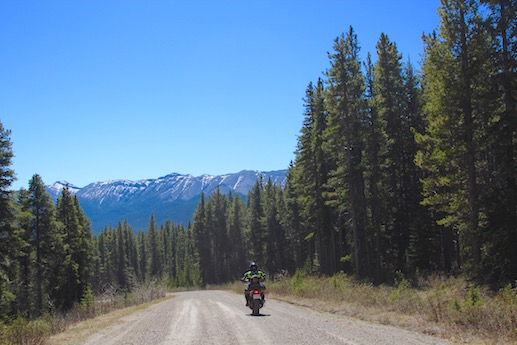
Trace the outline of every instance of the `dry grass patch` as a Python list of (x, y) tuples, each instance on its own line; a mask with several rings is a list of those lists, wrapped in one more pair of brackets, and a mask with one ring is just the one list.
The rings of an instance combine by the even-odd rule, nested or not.
[[(401, 276), (393, 286), (383, 285), (377, 286), (357, 280), (342, 273), (331, 277), (316, 277), (298, 271), (293, 277), (284, 276), (276, 277), (275, 282), (267, 284), (267, 292), (270, 297), (319, 310), (345, 315), (372, 322), (394, 326), (448, 339), (458, 343), (493, 344), (517, 344), (517, 288), (507, 287), (497, 292), (493, 292), (473, 285), (463, 278), (432, 277), (418, 281), (415, 286)], [(242, 294), (242, 285), (235, 283), (228, 288)]]
[[(21, 344), (47, 344), (49, 338), (59, 339), (59, 334), (69, 330), (78, 337), (84, 334), (89, 334), (88, 325), (92, 324), (93, 331), (100, 326), (110, 325), (110, 320), (115, 320), (140, 309), (162, 301), (165, 294), (165, 289), (152, 282), (144, 286), (137, 286), (132, 293), (125, 292), (121, 293), (115, 289), (108, 289), (102, 294), (94, 297), (90, 290), (83, 297), (80, 303), (66, 313), (60, 313), (55, 310), (35, 320), (28, 320), (20, 316), (7, 324), (0, 322), (0, 345)], [(69, 344), (65, 340), (62, 344)]]
[(89, 336), (97, 333), (99, 329), (109, 327), (116, 324), (123, 323), (122, 319), (127, 316), (161, 302), (173, 298), (172, 295), (147, 303), (116, 310), (112, 312), (93, 318), (78, 322), (72, 325), (64, 332), (55, 335), (50, 338), (44, 343), (54, 345), (67, 345), (75, 343), (85, 339)]

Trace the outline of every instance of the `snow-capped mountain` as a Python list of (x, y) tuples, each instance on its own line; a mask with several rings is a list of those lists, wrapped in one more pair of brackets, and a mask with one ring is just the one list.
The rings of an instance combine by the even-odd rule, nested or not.
[(79, 188), (71, 184), (66, 181), (58, 181), (51, 185), (46, 187), (48, 193), (55, 199), (55, 196), (59, 195), (64, 187), (68, 184), (69, 188), (73, 194), (77, 193), (81, 188)]
[(92, 183), (82, 188), (77, 187), (65, 181), (59, 181), (50, 186), (47, 186), (47, 190), (55, 200), (67, 184), (72, 192), (79, 198), (80, 203), (86, 214), (91, 220), (94, 233), (98, 232), (110, 224), (115, 226), (126, 218), (131, 226), (136, 230), (147, 229), (151, 213), (153, 213), (158, 225), (162, 224), (168, 219), (177, 223), (187, 223), (191, 218), (203, 191), (207, 197), (219, 187), (221, 193), (226, 194), (230, 191), (245, 196), (261, 175), (266, 183), (270, 179), (276, 184), (285, 182), (287, 170), (264, 172), (244, 170), (238, 173), (228, 174), (219, 176), (205, 175), (199, 176), (185, 175), (173, 173), (159, 178), (135, 181), (119, 180), (98, 182)]

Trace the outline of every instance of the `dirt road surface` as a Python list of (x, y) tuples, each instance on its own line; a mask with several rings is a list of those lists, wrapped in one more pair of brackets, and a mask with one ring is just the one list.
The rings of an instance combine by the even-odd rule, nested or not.
[(117, 323), (98, 330), (86, 339), (78, 340), (77, 344), (90, 345), (103, 344), (107, 345), (126, 344), (142, 345), (153, 344), (298, 344), (395, 344), (399, 345), (410, 344), (449, 344), (445, 340), (387, 326), (373, 324), (339, 315), (315, 311), (275, 300), (267, 300), (265, 307), (261, 309), (261, 316), (252, 316), (249, 308), (245, 307), (244, 296), (222, 291), (196, 291), (177, 293), (173, 298), (126, 316)]

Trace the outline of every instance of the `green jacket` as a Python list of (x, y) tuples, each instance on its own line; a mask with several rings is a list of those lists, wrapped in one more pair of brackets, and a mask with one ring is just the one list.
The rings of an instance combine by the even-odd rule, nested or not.
[(252, 270), (245, 272), (242, 279), (243, 281), (247, 281), (251, 279), (253, 277), (251, 276), (257, 275), (257, 277), (261, 280), (265, 280), (266, 275), (261, 271), (259, 270), (250, 271)]

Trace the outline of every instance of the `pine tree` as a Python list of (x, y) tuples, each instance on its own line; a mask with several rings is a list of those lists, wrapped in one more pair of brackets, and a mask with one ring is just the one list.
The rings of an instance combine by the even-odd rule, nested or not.
[(128, 284), (132, 287), (137, 280), (138, 274), (138, 258), (137, 243), (134, 230), (128, 223), (127, 219), (125, 219), (122, 226), (125, 246), (125, 252), (128, 266), (127, 269), (128, 280)]
[(128, 253), (126, 250), (126, 245), (124, 236), (123, 227), (121, 222), (119, 222), (117, 227), (116, 234), (116, 264), (117, 262), (116, 270), (117, 284), (121, 289), (125, 289), (129, 287), (128, 266), (129, 264), (127, 258)]
[(53, 300), (57, 306), (64, 310), (70, 309), (75, 303), (79, 301), (88, 286), (89, 266), (90, 264), (88, 256), (91, 242), (87, 244), (87, 238), (88, 226), (85, 222), (84, 215), (79, 207), (77, 198), (73, 196), (67, 184), (62, 191), (60, 196), (57, 200), (57, 219), (61, 224), (61, 236), (63, 240), (63, 249), (59, 248), (58, 254), (62, 262), (60, 269), (56, 277), (55, 289), (51, 295)]
[(227, 209), (225, 197), (220, 193), (220, 189), (218, 187), (209, 198), (207, 204), (207, 231), (211, 249), (210, 253), (211, 257), (209, 261), (209, 271), (210, 273), (208, 282), (215, 283), (225, 282), (228, 278), (228, 253), (227, 246), (228, 242), (226, 221), (227, 217), (226, 212)]
[(307, 253), (303, 249), (305, 235), (303, 231), (300, 207), (298, 200), (298, 195), (295, 175), (297, 174), (296, 168), (291, 161), (288, 171), (285, 182), (284, 197), (285, 211), (281, 213), (282, 217), (281, 222), (285, 230), (287, 243), (285, 251), (287, 261), (286, 266), (289, 273), (294, 273), (296, 269), (303, 266)]
[(29, 184), (28, 197), (27, 201), (28, 211), (32, 214), (29, 230), (32, 236), (31, 242), (34, 249), (35, 261), (35, 286), (36, 290), (35, 303), (35, 311), (37, 316), (43, 312), (43, 297), (47, 295), (52, 288), (48, 283), (49, 278), (55, 270), (56, 266), (60, 264), (59, 259), (54, 255), (56, 247), (61, 245), (61, 239), (58, 233), (58, 228), (55, 221), (55, 206), (50, 196), (46, 191), (43, 181), (40, 176), (36, 174), (32, 178)]
[(441, 18), (440, 37), (435, 34), (425, 37), (425, 54), (424, 69), (426, 81), (424, 91), (426, 102), (425, 106), (428, 124), (425, 135), (417, 137), (422, 149), (417, 155), (418, 165), (428, 173), (424, 181), (425, 204), (434, 209), (440, 225), (452, 231), (461, 235), (463, 253), (469, 253), (464, 257), (470, 268), (477, 268), (481, 260), (480, 216), (481, 217), (479, 175), (480, 160), (487, 145), (482, 141), (486, 136), (485, 115), (484, 108), (487, 103), (485, 84), (487, 73), (486, 66), (490, 66), (487, 44), (487, 36), (480, 17), (476, 1), (443, 0), (439, 11)]
[(34, 262), (34, 253), (30, 226), (32, 219), (32, 215), (28, 210), (28, 202), (29, 194), (27, 190), (21, 189), (17, 194), (17, 202), (13, 204), (13, 209), (15, 216), (15, 221), (12, 227), (16, 229), (22, 245), (14, 256), (16, 260), (12, 264), (14, 274), (12, 278), (13, 293), (15, 294), (16, 298), (13, 308), (18, 313), (27, 317), (31, 317), (34, 313), (34, 300), (33, 296), (35, 287), (34, 282), (35, 267)]
[(20, 240), (12, 226), (13, 218), (12, 207), (10, 199), (11, 195), (9, 188), (15, 179), (14, 175), (14, 171), (10, 168), (12, 159), (14, 155), (10, 138), (11, 131), (4, 129), (3, 125), (0, 121), (0, 318), (6, 318), (10, 312), (10, 303), (15, 297), (9, 290), (8, 280), (12, 273), (10, 266), (15, 254), (20, 246)]
[(115, 285), (117, 277), (116, 273), (117, 261), (117, 257), (116, 232), (111, 223), (106, 231), (106, 259), (105, 263), (106, 271), (106, 283), (111, 285)]
[(147, 273), (149, 278), (153, 279), (157, 279), (161, 278), (162, 269), (162, 265), (159, 247), (159, 240), (157, 226), (156, 222), (154, 218), (154, 214), (151, 214), (149, 225), (147, 232), (146, 240), (147, 248)]
[(141, 281), (145, 281), (148, 277), (148, 256), (147, 242), (145, 234), (143, 231), (139, 231), (137, 237), (138, 259), (138, 269), (139, 277)]
[(406, 265), (406, 252), (409, 246), (409, 227), (407, 223), (409, 219), (404, 204), (406, 200), (403, 190), (405, 183), (403, 155), (404, 155), (404, 129), (402, 119), (404, 112), (402, 107), (403, 103), (403, 84), (401, 70), (400, 56), (394, 43), (383, 33), (377, 44), (377, 53), (378, 59), (375, 66), (374, 79), (376, 93), (375, 97), (376, 111), (385, 121), (385, 130), (387, 138), (387, 165), (384, 172), (388, 188), (385, 196), (389, 207), (386, 219), (387, 223), (387, 232), (389, 236), (390, 259), (395, 271), (400, 270), (405, 271)]
[(248, 216), (247, 223), (247, 232), (248, 248), (247, 259), (250, 261), (258, 261), (264, 257), (263, 245), (264, 241), (261, 219), (263, 218), (264, 213), (262, 201), (263, 197), (263, 181), (261, 175), (248, 194), (247, 201)]
[(325, 107), (325, 92), (321, 78), (314, 89), (311, 82), (307, 87), (304, 100), (305, 104), (304, 121), (296, 152), (296, 159), (293, 173), (297, 180), (292, 180), (299, 192), (298, 202), (301, 207), (301, 215), (305, 220), (304, 224), (307, 241), (311, 243), (316, 255), (320, 260), (322, 273), (331, 274), (337, 270), (336, 260), (341, 250), (337, 249), (331, 209), (326, 200), (329, 172), (334, 163), (334, 157), (325, 151), (325, 133), (327, 125), (327, 113)]
[(312, 166), (313, 172), (308, 176), (312, 176), (313, 180), (309, 185), (312, 185), (314, 200), (313, 204), (314, 208), (314, 223), (318, 237), (319, 248), (317, 248), (318, 256), (322, 273), (329, 274), (334, 274), (337, 270), (337, 261), (344, 250), (336, 247), (336, 241), (333, 220), (333, 214), (327, 200), (328, 189), (330, 170), (334, 168), (336, 164), (334, 156), (325, 151), (325, 135), (327, 128), (327, 119), (328, 115), (325, 106), (325, 92), (322, 81), (318, 80), (314, 93), (312, 108), (313, 125), (310, 137), (310, 143), (313, 163)]
[(261, 259), (266, 270), (272, 276), (275, 274), (280, 272), (284, 265), (282, 254), (282, 249), (285, 239), (284, 232), (278, 218), (277, 203), (277, 196), (276, 187), (272, 182), (270, 178), (264, 187), (263, 202), (264, 215), (262, 220), (264, 236), (264, 255)]
[(488, 205), (487, 218), (489, 224), (487, 231), (483, 234), (485, 246), (482, 251), (487, 254), (482, 260), (482, 269), (480, 273), (484, 280), (500, 285), (514, 281), (517, 277), (517, 253), (514, 249), (517, 245), (517, 193), (515, 165), (516, 154), (515, 139), (517, 128), (517, 79), (514, 74), (517, 67), (517, 43), (515, 39), (517, 35), (517, 0), (485, 0), (481, 2), (488, 5), (488, 23), (491, 30), (492, 54), (494, 58), (495, 66), (491, 79), (484, 81), (492, 85), (493, 93), (490, 97), (491, 104), (496, 104), (496, 108), (492, 112), (493, 116), (490, 122), (490, 131), (492, 140), (489, 144), (491, 160), (488, 165), (487, 197), (482, 201)]
[(350, 224), (353, 249), (353, 260), (355, 273), (360, 277), (366, 277), (369, 272), (369, 266), (367, 254), (368, 244), (366, 234), (366, 207), (362, 161), (363, 149), (364, 144), (361, 135), (361, 129), (366, 110), (364, 94), (365, 87), (364, 78), (360, 70), (359, 47), (357, 36), (351, 26), (346, 36), (342, 35), (335, 40), (333, 53), (328, 55), (331, 61), (331, 68), (327, 71), (328, 83), (327, 107), (328, 111), (328, 124), (327, 133), (328, 151), (336, 160), (336, 168), (331, 171), (330, 175), (329, 184), (335, 192), (335, 204), (341, 217), (346, 217)]
[(386, 123), (385, 118), (379, 115), (377, 102), (380, 98), (376, 96), (377, 92), (374, 81), (374, 66), (371, 60), (371, 55), (368, 53), (365, 65), (366, 75), (366, 97), (368, 105), (366, 127), (364, 131), (365, 143), (365, 154), (364, 158), (365, 170), (366, 191), (367, 207), (370, 211), (370, 219), (368, 225), (371, 229), (371, 248), (370, 253), (371, 259), (374, 263), (373, 279), (375, 283), (379, 283), (385, 280), (386, 270), (385, 260), (386, 254), (385, 244), (386, 238), (386, 231), (385, 227), (387, 216), (386, 189), (386, 174), (382, 174), (387, 164), (387, 146)]
[[(314, 166), (315, 156), (312, 143), (313, 131), (315, 120), (314, 115), (315, 91), (312, 82), (307, 87), (304, 100), (304, 119), (295, 153), (296, 159), (289, 172), (289, 184), (292, 197), (292, 205), (299, 205), (300, 227), (298, 232), (302, 237), (302, 241), (306, 241), (309, 247), (308, 251), (309, 261), (313, 263), (316, 248), (315, 244), (315, 235), (320, 229), (315, 223), (315, 211), (316, 189), (314, 185), (317, 178), (315, 174), (316, 167)], [(318, 244), (317, 251), (322, 248)], [(317, 239), (319, 244), (319, 236)]]
[(205, 196), (203, 192), (195, 211), (193, 218), (192, 237), (200, 271), (200, 279), (203, 286), (207, 284), (209, 280), (209, 273), (210, 247), (210, 242), (208, 238), (207, 228)]
[(239, 277), (243, 263), (245, 260), (245, 243), (243, 238), (245, 215), (245, 207), (241, 197), (237, 194), (236, 194), (229, 207), (227, 226), (228, 226), (228, 237), (229, 271), (230, 275), (229, 278), (234, 278)]
[(107, 266), (106, 262), (108, 257), (107, 250), (106, 236), (107, 228), (104, 228), (95, 238), (95, 252), (94, 275), (93, 288), (95, 292), (101, 291), (102, 287), (107, 283), (107, 272), (106, 274)]
[(419, 80), (414, 73), (413, 67), (409, 61), (403, 68), (404, 86), (404, 115), (405, 135), (404, 139), (405, 151), (404, 163), (405, 169), (405, 175), (403, 179), (405, 190), (404, 197), (407, 201), (408, 210), (407, 214), (410, 240), (410, 246), (408, 252), (408, 265), (413, 274), (417, 269), (421, 272), (427, 272), (441, 268), (441, 243), (440, 232), (428, 211), (422, 205), (423, 187), (421, 181), (424, 177), (422, 170), (417, 167), (414, 161), (418, 150), (415, 134), (425, 132), (424, 116), (422, 106), (422, 93)]
[[(192, 224), (189, 222), (186, 232), (186, 236), (183, 237), (184, 241), (181, 248), (184, 249), (183, 259), (183, 265), (180, 272), (179, 283), (182, 286), (198, 286), (202, 285), (201, 272), (199, 265), (198, 257), (196, 251), (194, 244)], [(185, 233), (185, 229), (181, 229), (184, 235)]]
[(278, 231), (275, 237), (277, 254), (278, 256), (278, 262), (277, 273), (282, 274), (287, 273), (289, 258), (289, 254), (287, 251), (288, 246), (287, 241), (287, 232), (283, 218), (285, 212), (286, 204), (285, 206), (284, 188), (280, 183), (275, 186), (276, 216), (276, 221), (278, 225)]
[(88, 292), (91, 287), (92, 269), (92, 237), (91, 222), (80, 205), (77, 195), (74, 195), (73, 200), (79, 226), (79, 246), (76, 250), (76, 261), (78, 264), (79, 280), (79, 301)]
[(410, 247), (411, 241), (416, 238), (417, 231), (421, 231), (423, 215), (420, 203), (421, 191), (418, 172), (414, 162), (416, 151), (416, 145), (413, 132), (415, 126), (421, 128), (422, 114), (418, 101), (418, 85), (409, 62), (403, 71), (400, 56), (397, 50), (396, 44), (390, 41), (386, 34), (381, 34), (377, 47), (378, 60), (375, 66), (373, 79), (375, 92), (373, 98), (374, 110), (382, 119), (383, 128), (379, 131), (385, 150), (383, 162), (386, 166), (382, 170), (384, 185), (383, 193), (386, 204), (385, 209), (386, 231), (390, 260), (394, 271), (408, 272), (417, 268), (411, 266), (407, 259), (414, 253)]
[(177, 233), (173, 227), (174, 227), (170, 220), (167, 220), (164, 226), (161, 227), (160, 231), (160, 235), (162, 243), (163, 249), (163, 269), (164, 273), (167, 277), (169, 284), (174, 285), (174, 281), (176, 277), (176, 251)]

